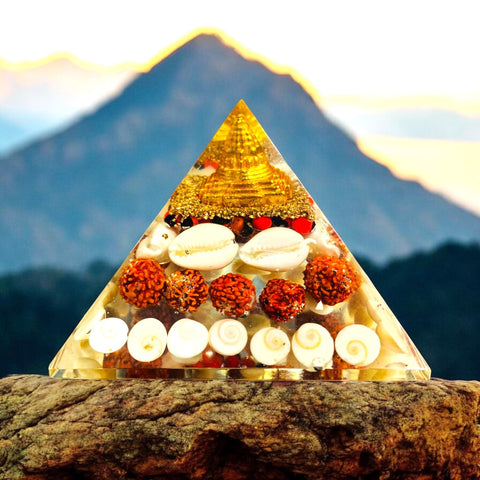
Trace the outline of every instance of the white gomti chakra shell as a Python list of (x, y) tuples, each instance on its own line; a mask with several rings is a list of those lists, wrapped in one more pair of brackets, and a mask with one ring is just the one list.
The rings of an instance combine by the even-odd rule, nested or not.
[(142, 362), (150, 362), (160, 357), (165, 350), (167, 342), (167, 332), (164, 326), (158, 319), (152, 318), (144, 318), (132, 327), (128, 336), (127, 345), (128, 350), (131, 356), (135, 359)]
[(266, 365), (273, 365), (282, 362), (288, 355), (290, 351), (290, 341), (287, 334), (283, 331), (274, 327), (266, 327), (255, 333), (250, 342), (250, 348), (252, 356), (260, 363)]
[(379, 337), (374, 331), (363, 325), (357, 324), (353, 324), (345, 327), (339, 332), (335, 340), (335, 348), (339, 356), (346, 362), (356, 366), (365, 366), (371, 364), (378, 356), (380, 352), (381, 344)]
[(186, 318), (182, 318), (173, 324), (168, 333), (167, 343), (168, 349), (173, 356), (179, 359), (190, 359), (195, 357), (201, 353), (206, 347), (208, 343), (208, 330), (204, 325), (194, 320)]
[(325, 368), (332, 360), (334, 349), (334, 341), (327, 329), (319, 324), (311, 323), (305, 323), (296, 331), (292, 339), (292, 350), (297, 360), (308, 369), (321, 368)]
[(215, 322), (209, 330), (209, 343), (213, 350), (222, 355), (229, 356), (236, 355), (243, 351), (246, 346), (248, 339), (248, 334), (246, 328), (240, 321), (233, 319), (223, 319)]
[(169, 259), (168, 252), (168, 248), (172, 241), (176, 238), (177, 234), (174, 230), (161, 223), (155, 227), (151, 233), (140, 242), (135, 253), (137, 258), (150, 258), (154, 259), (160, 263), (166, 263)]
[(127, 324), (121, 319), (113, 317), (106, 318), (94, 325), (89, 335), (89, 342), (91, 347), (96, 351), (103, 353), (110, 353), (118, 350), (123, 347), (127, 340), (128, 330)]
[(304, 239), (302, 235), (295, 231), (285, 227), (272, 227), (257, 234), (242, 247), (239, 249), (239, 255), (242, 261), (247, 264), (256, 268), (269, 271), (285, 271), (294, 268), (304, 262), (309, 253), (309, 244), (313, 241)]
[(222, 268), (231, 263), (238, 251), (238, 244), (235, 243), (235, 237), (233, 232), (228, 228), (219, 224), (209, 223), (202, 223), (194, 226), (184, 231), (176, 237), (170, 245), (168, 250), (171, 261), (180, 266), (186, 268), (191, 268), (201, 270), (214, 270)]

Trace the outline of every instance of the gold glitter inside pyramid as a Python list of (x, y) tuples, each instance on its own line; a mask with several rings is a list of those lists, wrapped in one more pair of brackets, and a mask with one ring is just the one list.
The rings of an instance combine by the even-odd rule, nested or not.
[(49, 371), (53, 377), (84, 378), (159, 378), (277, 380), (414, 380), (430, 378), (430, 368), (352, 254), (277, 150), (244, 102), (240, 101), (224, 122), (207, 147), (93, 304), (50, 364)]

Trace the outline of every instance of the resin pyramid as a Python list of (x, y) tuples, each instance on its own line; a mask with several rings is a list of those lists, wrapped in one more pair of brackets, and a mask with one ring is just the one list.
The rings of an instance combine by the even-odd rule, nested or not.
[(430, 378), (429, 367), (346, 246), (279, 153), (244, 102), (240, 101), (227, 118), (197, 161), (50, 364), (49, 371), (53, 377), (93, 378), (147, 377), (152, 378), (210, 378), (264, 380), (320, 379), (325, 380), (412, 380)]

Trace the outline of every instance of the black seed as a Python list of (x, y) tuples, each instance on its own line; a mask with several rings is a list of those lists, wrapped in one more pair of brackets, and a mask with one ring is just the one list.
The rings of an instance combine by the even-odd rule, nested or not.
[(168, 214), (164, 219), (167, 224), (172, 227), (175, 226), (176, 222), (176, 215), (172, 214)]
[(243, 228), (241, 232), (241, 236), (244, 237), (249, 237), (253, 232), (254, 231), (252, 225), (248, 223), (245, 223)]
[(186, 228), (194, 226), (193, 225), (193, 221), (191, 217), (187, 217), (186, 219), (181, 222), (181, 226)]
[(221, 218), (223, 217), (214, 216), (213, 220), (212, 218), (212, 223), (214, 223), (222, 225), (228, 224), (230, 221), (229, 219)]
[(273, 225), (276, 226), (288, 227), (288, 222), (284, 219), (278, 216), (275, 216), (271, 217)]

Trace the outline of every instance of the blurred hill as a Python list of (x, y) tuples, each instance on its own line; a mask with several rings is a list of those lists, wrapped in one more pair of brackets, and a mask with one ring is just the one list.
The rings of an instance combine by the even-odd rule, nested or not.
[(0, 206), (0, 272), (41, 265), (76, 268), (96, 258), (104, 258), (112, 263), (120, 262), (164, 204), (239, 99), (244, 99), (285, 158), (351, 249), (378, 262), (433, 247), (449, 239), (461, 241), (480, 240), (480, 218), (454, 206), (439, 196), (429, 193), (418, 184), (397, 179), (385, 168), (360, 153), (352, 139), (327, 119), (308, 94), (290, 76), (274, 74), (259, 62), (248, 61), (213, 35), (200, 35), (171, 54), (146, 74), (138, 76), (120, 95), (59, 133), (43, 139), (0, 159), (0, 186), (2, 200)]
[[(450, 379), (480, 379), (480, 355), (478, 349), (480, 342), (480, 298), (478, 294), (480, 283), (480, 248), (479, 244), (463, 245), (450, 243), (441, 246), (431, 252), (413, 255), (403, 260), (394, 261), (384, 266), (378, 266), (365, 259), (359, 259), (363, 267), (431, 367), (433, 376)], [(14, 274), (0, 276), (0, 317), (2, 321), (2, 335), (0, 339), (0, 377), (14, 373), (35, 373), (46, 374), (48, 365), (113, 274), (116, 268), (104, 262), (96, 261), (80, 272), (49, 268), (30, 269)]]
[(117, 95), (122, 88), (136, 77), (136, 72), (127, 69), (97, 70), (83, 66), (73, 58), (59, 56), (58, 58), (53, 57), (48, 61), (33, 62), (29, 68), (10, 68), (0, 65), (0, 155), (22, 146), (33, 139), (56, 133), (77, 118), (81, 112), (91, 112), (101, 104)]
[(3, 151), (8, 150), (8, 146), (13, 145), (20, 144), (25, 137), (27, 133), (22, 128), (9, 120), (0, 116), (0, 155)]

